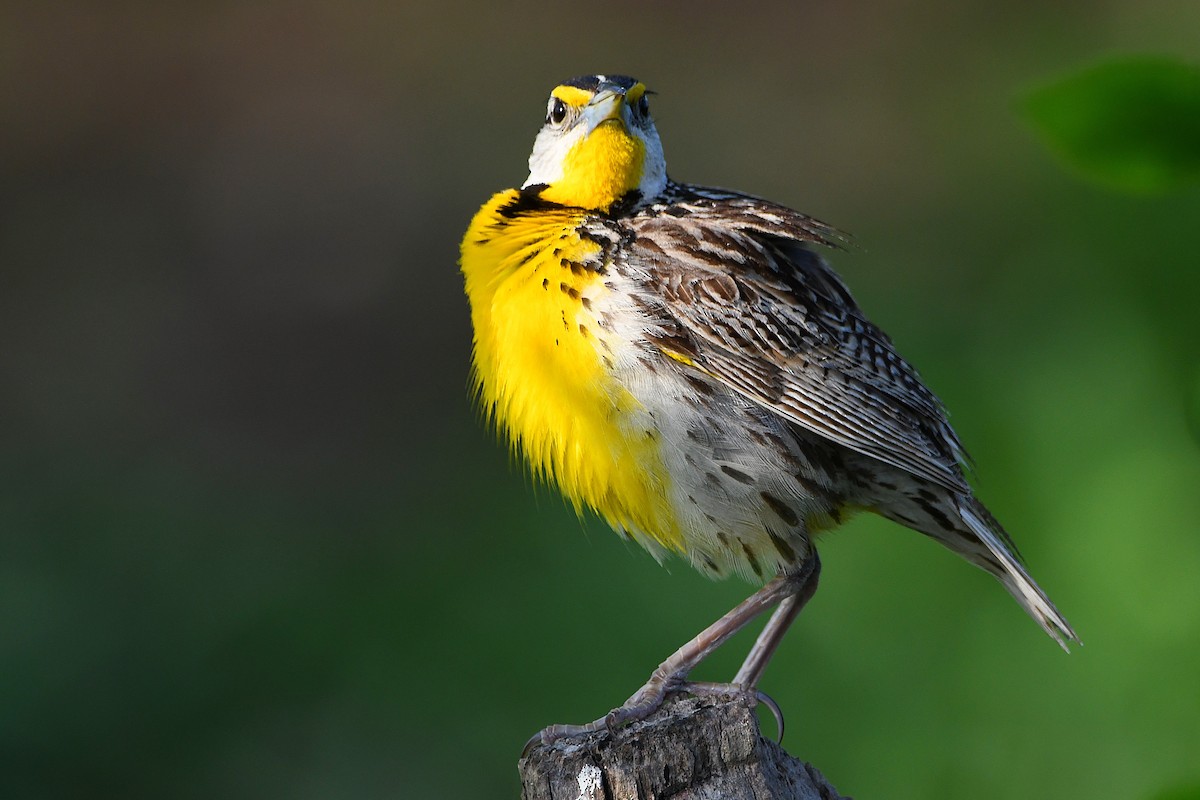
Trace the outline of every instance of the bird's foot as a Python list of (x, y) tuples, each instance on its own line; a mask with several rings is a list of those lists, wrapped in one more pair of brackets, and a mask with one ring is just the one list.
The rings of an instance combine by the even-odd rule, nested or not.
[(611, 732), (623, 726), (646, 718), (659, 709), (668, 695), (682, 690), (686, 685), (686, 674), (665, 674), (656, 670), (647, 683), (643, 686), (622, 705), (597, 720), (581, 725), (557, 724), (549, 726), (533, 736), (524, 746), (522, 756), (526, 755), (532, 747), (538, 744), (550, 744), (560, 739), (593, 733), (604, 730)]
[(760, 689), (731, 683), (690, 682), (685, 685), (683, 691), (696, 696), (742, 699), (746, 702), (748, 707), (753, 708), (761, 703), (769, 710), (776, 723), (777, 731), (776, 743), (781, 743), (784, 734), (785, 722), (781, 708), (775, 700)]
[(597, 720), (581, 725), (558, 724), (547, 727), (528, 740), (523, 749), (522, 756), (527, 755), (531, 748), (539, 744), (550, 744), (561, 739), (604, 731), (612, 732), (624, 726), (647, 718), (660, 708), (668, 696), (675, 694), (688, 694), (701, 697), (742, 698), (751, 708), (761, 702), (769, 709), (777, 724), (779, 741), (783, 738), (784, 723), (782, 713), (777, 703), (767, 695), (756, 688), (730, 684), (686, 681), (686, 674), (664, 675), (656, 672), (649, 681), (622, 705)]

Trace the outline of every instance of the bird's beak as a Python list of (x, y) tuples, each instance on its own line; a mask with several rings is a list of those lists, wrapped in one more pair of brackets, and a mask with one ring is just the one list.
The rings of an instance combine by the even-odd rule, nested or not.
[(621, 123), (628, 127), (630, 115), (629, 105), (626, 103), (627, 93), (626, 89), (616, 84), (607, 83), (601, 85), (583, 112), (589, 134), (602, 124), (611, 120)]

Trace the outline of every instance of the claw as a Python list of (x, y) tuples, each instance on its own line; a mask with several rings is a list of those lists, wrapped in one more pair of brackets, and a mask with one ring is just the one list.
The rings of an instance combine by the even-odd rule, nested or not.
[(746, 687), (736, 684), (729, 684), (706, 682), (685, 683), (680, 690), (700, 696), (718, 696), (722, 697), (741, 696), (753, 701), (749, 704), (752, 707), (760, 703), (767, 707), (777, 724), (777, 742), (782, 743), (785, 726), (784, 718), (780, 707), (776, 701), (764, 692), (754, 687)]
[(525, 758), (533, 747), (539, 744), (551, 745), (560, 739), (597, 732), (606, 729), (613, 730), (609, 727), (608, 719), (615, 712), (610, 712), (610, 714), (593, 722), (581, 725), (557, 724), (551, 725), (535, 734), (524, 744), (521, 754), (521, 758)]
[(690, 684), (684, 683), (684, 674), (663, 675), (656, 672), (649, 682), (619, 707), (593, 722), (580, 725), (555, 724), (547, 727), (530, 738), (523, 747), (521, 758), (525, 757), (536, 744), (551, 744), (561, 738), (590, 734), (603, 730), (611, 734), (624, 725), (647, 718), (660, 708), (668, 695), (688, 690)]
[(544, 742), (543, 731), (539, 731), (527, 740), (522, 749), (520, 759), (524, 759), (528, 756), (531, 749), (536, 745)]
[(769, 709), (777, 724), (777, 744), (782, 744), (785, 728), (785, 721), (780, 707), (771, 697), (761, 690), (755, 689), (757, 700)]
[(551, 744), (559, 739), (605, 731), (612, 734), (624, 725), (647, 718), (660, 708), (666, 697), (671, 694), (686, 693), (699, 696), (738, 697), (746, 698), (751, 708), (760, 703), (768, 708), (777, 725), (777, 742), (782, 743), (785, 725), (781, 709), (774, 699), (759, 689), (732, 684), (705, 682), (686, 682), (677, 676), (673, 676), (652, 687), (649, 684), (629, 699), (626, 703), (593, 722), (580, 725), (554, 724), (533, 735), (525, 744), (521, 753), (521, 758), (527, 757), (531, 749), (538, 744)]

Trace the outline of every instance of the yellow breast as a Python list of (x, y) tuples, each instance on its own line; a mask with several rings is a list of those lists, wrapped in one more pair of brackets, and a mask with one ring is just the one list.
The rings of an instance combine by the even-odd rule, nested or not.
[(585, 211), (545, 205), (523, 209), (518, 190), (496, 194), (475, 216), (462, 243), (461, 264), (474, 327), (474, 376), (481, 403), (515, 447), (524, 453), (536, 475), (554, 481), (577, 509), (587, 504), (614, 526), (679, 552), (683, 543), (668, 497), (669, 482), (655, 434), (636, 399), (621, 384), (614, 370), (614, 352), (622, 346), (605, 326), (601, 310), (612, 303), (612, 290), (605, 284), (599, 245), (578, 234)]

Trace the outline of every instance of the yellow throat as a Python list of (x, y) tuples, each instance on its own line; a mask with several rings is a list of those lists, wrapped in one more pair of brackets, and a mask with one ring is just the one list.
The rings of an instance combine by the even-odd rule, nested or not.
[(613, 331), (609, 315), (622, 296), (613, 281), (622, 279), (606, 265), (602, 245), (586, 235), (588, 223), (597, 223), (619, 201), (644, 186), (648, 175), (665, 184), (661, 148), (646, 106), (644, 86), (629, 79), (602, 80), (596, 75), (593, 84), (562, 84), (550, 94), (545, 125), (536, 138), (525, 188), (497, 193), (474, 216), (461, 246), (461, 265), (474, 326), (474, 378), (481, 404), (538, 476), (556, 483), (576, 509), (591, 507), (616, 528), (631, 532), (660, 555), (664, 548), (682, 552), (683, 540), (669, 498), (669, 479), (660, 452), (658, 434), (641, 405), (622, 382), (620, 367), (630, 345)]
[(683, 540), (667, 497), (669, 482), (655, 434), (639, 421), (641, 406), (617, 378), (613, 365), (621, 344), (604, 326), (600, 313), (610, 296), (599, 245), (579, 235), (579, 226), (589, 214), (577, 208), (544, 205), (527, 212), (519, 210), (528, 201), (527, 192), (510, 190), (496, 194), (475, 216), (462, 243), (461, 264), (474, 327), (474, 381), (481, 405), (516, 449), (524, 454), (536, 476), (555, 482), (578, 511), (588, 505), (613, 526), (663, 548), (682, 552)]
[(591, 127), (583, 136), (562, 155), (562, 176), (543, 190), (540, 196), (551, 202), (588, 209), (606, 210), (641, 183), (646, 155), (646, 146), (643, 140), (630, 131), (623, 117), (631, 103), (636, 103), (644, 95), (645, 86), (637, 84), (622, 95), (614, 93), (599, 93), (595, 96), (578, 88), (566, 86), (556, 88), (551, 96), (564, 102), (578, 114), (592, 117), (581, 122)]

